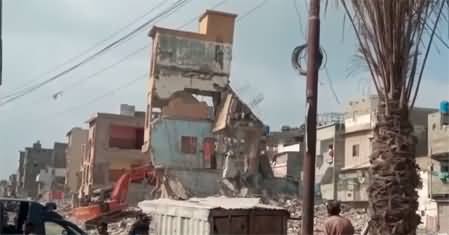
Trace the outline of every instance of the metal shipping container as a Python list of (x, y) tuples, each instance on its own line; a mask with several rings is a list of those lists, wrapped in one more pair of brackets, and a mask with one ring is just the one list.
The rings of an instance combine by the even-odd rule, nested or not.
[(152, 226), (152, 234), (157, 235), (251, 235), (287, 235), (287, 221), (289, 217), (288, 211), (283, 208), (261, 204), (259, 198), (237, 198), (215, 197), (209, 197), (207, 198), (193, 198), (186, 201), (182, 201), (167, 199), (163, 199), (144, 201), (140, 202), (139, 205), (143, 212), (149, 214), (153, 217)]

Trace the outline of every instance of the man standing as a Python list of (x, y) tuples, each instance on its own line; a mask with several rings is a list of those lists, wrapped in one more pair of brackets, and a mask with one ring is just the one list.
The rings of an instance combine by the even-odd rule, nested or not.
[(348, 219), (341, 216), (340, 215), (341, 210), (339, 201), (329, 201), (327, 205), (328, 214), (329, 216), (326, 220), (324, 224), (324, 230), (326, 235), (353, 235), (354, 233), (354, 229), (352, 223)]
[(138, 214), (136, 222), (132, 225), (130, 230), (128, 234), (131, 235), (148, 235), (149, 233), (149, 229), (151, 221), (151, 218), (142, 213), (141, 213), (139, 214)]
[(109, 235), (108, 230), (108, 224), (104, 222), (99, 222), (101, 223), (97, 224), (97, 231), (99, 235)]
[(26, 235), (36, 235), (35, 231), (33, 230), (35, 229), (33, 224), (30, 222), (28, 221), (24, 223), (23, 234)]

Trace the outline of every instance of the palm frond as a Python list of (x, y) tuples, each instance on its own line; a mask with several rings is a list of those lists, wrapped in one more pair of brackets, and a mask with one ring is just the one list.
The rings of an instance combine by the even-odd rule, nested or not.
[(389, 110), (388, 104), (393, 100), (399, 102), (400, 108), (411, 108), (415, 103), (431, 47), (435, 37), (445, 45), (445, 40), (437, 31), (441, 21), (447, 21), (443, 15), (443, 9), (449, 9), (449, 0), (373, 0), (339, 0), (345, 10), (346, 14), (354, 29), (359, 45), (358, 53), (362, 56), (368, 68), (380, 99), (386, 104), (385, 111)]

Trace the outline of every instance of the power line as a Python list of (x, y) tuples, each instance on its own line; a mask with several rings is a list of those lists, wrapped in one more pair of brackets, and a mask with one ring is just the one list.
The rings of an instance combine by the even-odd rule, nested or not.
[(148, 20), (135, 29), (104, 47), (100, 50), (84, 59), (78, 63), (59, 73), (53, 76), (48, 79), (41, 82), (32, 87), (25, 89), (21, 93), (7, 99), (0, 103), (0, 107), (11, 102), (28, 94), (53, 81), (58, 79), (64, 75), (87, 63), (98, 56), (102, 54), (108, 50), (114, 48), (122, 42), (128, 39), (147, 26), (165, 15), (170, 15), (174, 13), (178, 9), (186, 4), (189, 0), (179, 0), (169, 7), (162, 12)]
[(333, 85), (333, 82), (331, 78), (330, 77), (329, 71), (328, 70), (326, 66), (324, 69), (326, 74), (326, 78), (328, 79), (329, 84), (329, 88), (335, 99), (337, 103), (337, 104), (341, 104), (340, 100)]
[[(201, 15), (197, 16), (196, 16), (192, 18), (183, 24), (176, 28), (177, 29), (181, 29), (195, 22)], [(222, 0), (220, 1), (211, 7), (211, 9), (215, 9), (227, 2), (229, 0)]]
[[(132, 52), (116, 62), (108, 66), (107, 66), (100, 70), (89, 75), (85, 78), (82, 80), (86, 80), (95, 77), (104, 72), (120, 64), (128, 59), (133, 55), (134, 55), (143, 50), (146, 46), (138, 49)], [(264, 0), (264, 1), (249, 10), (242, 15), (243, 18), (240, 18), (240, 20), (248, 16), (261, 7), (268, 1)], [(215, 8), (219, 6), (224, 4), (227, 0), (222, 0), (213, 6), (212, 8)], [(70, 86), (67, 86), (67, 89), (71, 89), (76, 86), (80, 85), (80, 82), (76, 83), (72, 83), (74, 84)], [(62, 94), (64, 90), (62, 90), (54, 94)], [(169, 16), (175, 12), (171, 12), (166, 16)], [(199, 17), (195, 17), (196, 20)], [(186, 25), (188, 24), (184, 24), (182, 25)]]
[(297, 0), (291, 0), (293, 1), (294, 9), (295, 7), (295, 12), (298, 18), (298, 20), (300, 32), (303, 38), (305, 38), (305, 34), (302, 23), (302, 17), (299, 10), (297, 3)]
[(86, 102), (76, 105), (74, 105), (60, 112), (54, 113), (53, 114), (48, 116), (49, 117), (58, 117), (65, 114), (70, 113), (70, 112), (93, 104), (109, 96), (113, 95), (119, 91), (129, 87), (135, 83), (147, 77), (147, 73), (140, 75), (135, 78), (134, 79), (123, 84), (113, 89), (109, 90), (102, 94), (93, 98)]
[(67, 86), (66, 86), (56, 93), (65, 93), (69, 90), (71, 90), (81, 85), (88, 80), (98, 76), (98, 75), (103, 73), (119, 65), (128, 60), (134, 56), (146, 50), (143, 50), (149, 47), (148, 46), (144, 46), (135, 50), (121, 58), (115, 62), (87, 76), (82, 79), (78, 80), (71, 84)]
[[(52, 95), (54, 100), (55, 99), (60, 95), (64, 95), (68, 91), (66, 90), (71, 90), (77, 87), (89, 79), (92, 79), (109, 70), (128, 60), (133, 56), (139, 53), (140, 52), (144, 51), (143, 49), (147, 48), (149, 46), (145, 46), (137, 49), (123, 57), (117, 61), (87, 76), (70, 85), (65, 87)], [(41, 104), (48, 100), (49, 96), (43, 96), (42, 99), (36, 100), (33, 103), (34, 107)], [(25, 111), (18, 116), (23, 116), (27, 114)]]
[[(77, 59), (92, 51), (99, 46), (115, 37), (128, 28), (146, 17), (165, 4), (167, 1), (163, 0), (142, 15), (134, 19), (130, 22), (112, 33), (105, 38), (97, 42), (93, 45), (74, 56), (70, 58), (64, 62), (45, 72), (40, 74), (41, 75), (36, 76), (36, 78), (49, 74), (71, 63)], [(12, 94), (1, 97), (1, 99), (7, 98), (15, 95), (19, 93), (21, 89), (16, 89), (16, 90), (12, 92)], [(35, 79), (31, 79), (24, 83), (22, 86), (23, 87), (27, 86), (28, 84), (34, 80)]]
[[(87, 80), (93, 78), (106, 71), (109, 70), (125, 61), (130, 57), (135, 54), (136, 54), (146, 47), (147, 46), (140, 48), (137, 50), (124, 57), (115, 63), (112, 64), (100, 70), (95, 72), (83, 79), (81, 80)], [(58, 96), (63, 95), (65, 90), (70, 90), (80, 85), (81, 85), (82, 82), (79, 82), (75, 83), (71, 84), (73, 85), (68, 86), (53, 94), (53, 98), (56, 99)], [(224, 4), (224, 3), (229, 0), (223, 0), (212, 6), (212, 9), (214, 9)], [(187, 23), (180, 27), (183, 27), (189, 23), (191, 22), (187, 22)], [(173, 12), (169, 14), (168, 13), (167, 17), (174, 13)], [(135, 22), (133, 22), (126, 25), (128, 26)], [(192, 19), (196, 19), (200, 16), (196, 16), (196, 17)], [(161, 7), (161, 4), (157, 5)], [(142, 16), (137, 19), (144, 17)], [(158, 20), (154, 22), (158, 22)], [(118, 33), (119, 31), (115, 32)]]
[(262, 1), (254, 7), (249, 10), (242, 15), (238, 17), (236, 21), (238, 22), (241, 21), (250, 15), (263, 6), (268, 2), (268, 0), (264, 0)]

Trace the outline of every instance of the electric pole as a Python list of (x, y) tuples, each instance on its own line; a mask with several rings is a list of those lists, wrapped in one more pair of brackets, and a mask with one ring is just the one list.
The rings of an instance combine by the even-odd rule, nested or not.
[(317, 107), (317, 89), (320, 49), (319, 44), (320, 22), (319, 18), (320, 10), (320, 0), (309, 0), (308, 34), (307, 43), (307, 69), (306, 92), (306, 147), (303, 165), (303, 170), (304, 190), (302, 207), (303, 205), (302, 226), (302, 235), (313, 235), (314, 215), (315, 178), (315, 167), (316, 145), (316, 129)]

